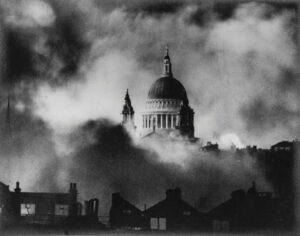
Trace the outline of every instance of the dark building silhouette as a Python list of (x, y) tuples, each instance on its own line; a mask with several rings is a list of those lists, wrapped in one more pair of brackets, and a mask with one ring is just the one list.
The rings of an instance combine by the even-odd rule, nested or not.
[(4, 184), (5, 183), (0, 182), (0, 229), (7, 225), (15, 223), (16, 220), (15, 219), (14, 211), (15, 211), (13, 203), (13, 199), (11, 195), (9, 190), (9, 186)]
[(112, 228), (133, 229), (140, 229), (144, 228), (144, 216), (141, 210), (140, 210), (132, 204), (127, 201), (121, 197), (120, 193), (113, 193), (112, 196), (112, 203), (109, 215), (109, 219), (110, 227)]
[(181, 197), (181, 191), (178, 187), (174, 189), (170, 189), (166, 191), (166, 198), (148, 209), (144, 211), (146, 219), (146, 228), (153, 230), (158, 230), (163, 231), (168, 230), (172, 231), (177, 230), (198, 230), (203, 228), (203, 215), (194, 208), (184, 201)]
[(2, 212), (1, 216), (2, 220), (2, 225), (11, 224), (37, 224), (46, 225), (59, 224), (64, 222), (68, 218), (73, 218), (77, 216), (77, 191), (75, 182), (70, 184), (70, 188), (68, 193), (44, 193), (26, 192), (22, 192), (18, 181), (14, 192), (9, 191), (9, 186), (5, 185), (1, 182), (1, 206)]
[(79, 202), (77, 208), (78, 215), (73, 219), (72, 218), (71, 224), (74, 224), (73, 228), (82, 228), (86, 230), (96, 230), (94, 229), (101, 230), (106, 229), (105, 225), (99, 221), (99, 212), (98, 214), (99, 208), (99, 200), (95, 198), (89, 200), (84, 202), (85, 208), (84, 216), (82, 213), (82, 206)]
[[(142, 211), (121, 197), (119, 193), (112, 193), (112, 203), (109, 215), (109, 224), (111, 229), (149, 230), (154, 231), (211, 231), (240, 232), (271, 229), (289, 230), (293, 228), (295, 220), (294, 212), (295, 206), (295, 189), (293, 181), (295, 153), (300, 141), (290, 141), (283, 141), (274, 145), (269, 149), (260, 149), (255, 146), (248, 146), (243, 149), (239, 149), (235, 151), (237, 158), (251, 157), (256, 159), (258, 164), (257, 168), (261, 168), (274, 189), (274, 193), (257, 191), (255, 183), (247, 191), (240, 189), (232, 192), (230, 199), (211, 209), (211, 204), (208, 213), (202, 213), (182, 200), (180, 188), (166, 190), (166, 198), (148, 209)], [(78, 228), (88, 230), (102, 230), (106, 227), (99, 221), (98, 214), (99, 203), (98, 199), (94, 198), (84, 202), (84, 206), (77, 201), (77, 188), (75, 183), (71, 183), (68, 193), (50, 193), (22, 192), (18, 181), (14, 191), (10, 191), (9, 186), (0, 182), (0, 229), (18, 226), (43, 226), (68, 228)], [(201, 150), (208, 152), (221, 152), (217, 144), (208, 143)], [(209, 203), (209, 199), (202, 199), (198, 203), (198, 209), (205, 209), (201, 204)], [(155, 132), (151, 134), (163, 139), (165, 135)]]
[(166, 198), (148, 209), (142, 211), (121, 197), (119, 193), (112, 194), (112, 204), (110, 212), (110, 224), (111, 228), (116, 228), (140, 230), (166, 231), (189, 230), (198, 230), (203, 229), (204, 223), (204, 215), (200, 213), (194, 208), (181, 199), (181, 190), (177, 188), (175, 189), (170, 189), (166, 191)]
[(75, 183), (71, 183), (69, 191), (66, 193), (22, 192), (18, 181), (14, 191), (10, 191), (9, 186), (0, 182), (0, 224), (1, 228), (20, 226), (40, 226), (76, 228), (86, 228), (91, 226), (95, 229), (105, 229), (104, 225), (99, 222), (98, 217), (98, 207), (99, 203), (98, 199), (92, 199), (85, 202), (85, 215), (82, 215), (82, 205), (77, 200), (77, 188)]
[(98, 214), (99, 204), (99, 200), (94, 198), (95, 199), (90, 199), (89, 201), (85, 201), (85, 214), (86, 218), (87, 218), (91, 221), (98, 221)]
[(300, 142), (296, 140), (292, 141), (281, 141), (276, 144), (271, 146), (270, 150), (265, 150), (263, 153), (262, 151), (257, 154), (257, 159), (260, 166), (264, 172), (267, 179), (272, 185), (274, 190), (275, 195), (279, 202), (280, 215), (282, 228), (288, 229), (292, 229), (295, 224), (295, 217), (296, 201), (295, 196), (296, 192), (296, 188), (294, 180), (295, 172), (296, 153), (297, 148), (300, 148)]
[(211, 152), (218, 153), (220, 152), (219, 145), (216, 143), (214, 144), (210, 142), (206, 142), (208, 143), (206, 145), (202, 147), (202, 150), (206, 152)]
[(273, 229), (280, 226), (277, 224), (281, 222), (280, 221), (279, 203), (277, 199), (273, 198), (271, 192), (257, 192), (256, 187), (254, 181), (252, 187), (246, 192), (242, 189), (236, 190), (231, 193), (231, 199), (221, 204), (208, 212), (206, 216), (209, 228), (214, 231), (241, 231), (250, 230), (269, 229)]
[(299, 145), (299, 141), (295, 140), (291, 142), (289, 141), (282, 141), (276, 144), (271, 146), (271, 152), (292, 152), (296, 151), (296, 146)]

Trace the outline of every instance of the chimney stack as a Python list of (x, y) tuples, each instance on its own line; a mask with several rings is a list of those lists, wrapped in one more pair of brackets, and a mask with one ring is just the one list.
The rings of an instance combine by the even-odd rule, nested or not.
[(17, 180), (16, 185), (15, 192), (20, 193), (20, 191), (21, 193), (20, 184)]
[(77, 193), (77, 188), (76, 183), (70, 183), (70, 187), (69, 192), (72, 193)]

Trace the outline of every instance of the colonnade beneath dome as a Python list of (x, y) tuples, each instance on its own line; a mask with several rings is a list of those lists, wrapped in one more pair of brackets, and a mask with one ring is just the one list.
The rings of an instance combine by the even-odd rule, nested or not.
[(180, 122), (180, 115), (178, 114), (165, 114), (161, 113), (163, 114), (151, 114), (143, 115), (143, 119), (142, 126), (144, 129), (155, 129), (153, 128), (162, 129), (174, 129), (179, 126)]

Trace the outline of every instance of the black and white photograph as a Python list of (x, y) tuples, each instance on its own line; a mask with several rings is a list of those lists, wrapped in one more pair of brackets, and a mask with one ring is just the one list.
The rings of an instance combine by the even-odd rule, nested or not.
[(300, 3), (296, 0), (91, 0), (0, 0), (0, 235), (274, 235), (300, 235), (300, 104)]

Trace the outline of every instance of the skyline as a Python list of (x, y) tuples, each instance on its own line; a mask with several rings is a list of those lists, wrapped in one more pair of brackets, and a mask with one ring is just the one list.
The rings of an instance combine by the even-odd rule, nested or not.
[[(8, 68), (7, 78), (1, 81), (10, 80), (16, 112), (29, 112), (34, 119), (42, 119), (49, 128), (59, 133), (63, 132), (67, 133), (91, 119), (107, 118), (117, 123), (121, 121), (120, 113), (126, 89), (128, 88), (136, 111), (135, 122), (139, 128), (149, 86), (160, 76), (164, 47), (169, 44), (173, 63), (174, 75), (186, 88), (191, 105), (195, 110), (195, 135), (204, 141), (211, 141), (221, 143), (231, 137), (237, 146), (261, 144), (263, 148), (284, 139), (296, 139), (299, 128), (299, 96), (297, 92), (300, 83), (296, 79), (296, 58), (297, 48), (294, 38), (296, 33), (295, 12), (290, 6), (282, 9), (271, 4), (252, 3), (238, 4), (225, 12), (216, 7), (212, 10), (204, 5), (194, 3), (182, 4), (169, 3), (168, 8), (160, 10), (155, 8), (155, 4), (141, 4), (133, 10), (132, 6), (118, 5), (106, 12), (103, 7), (90, 0), (85, 6), (81, 1), (64, 5), (54, 1), (30, 1), (23, 10), (3, 1), (3, 8), (21, 14), (4, 16), (4, 25), (15, 49), (6, 48), (11, 56), (7, 63)], [(17, 59), (18, 50), (24, 54), (24, 58)], [(75, 16), (72, 23), (71, 14)]]
[[(195, 135), (205, 141), (221, 142), (231, 137), (236, 140), (235, 145), (255, 145), (260, 143), (264, 148), (283, 139), (297, 139), (299, 111), (298, 94), (299, 82), (295, 79), (296, 67), (296, 45), (293, 39), (295, 28), (292, 23), (295, 19), (294, 13), (291, 9), (272, 12), (272, 5), (255, 3), (241, 4), (224, 20), (214, 16), (206, 17), (206, 23), (188, 22), (189, 18), (206, 13), (201, 6), (194, 5), (180, 6), (172, 12), (158, 16), (151, 12), (147, 13), (131, 12), (123, 7), (117, 7), (110, 12), (104, 13), (100, 6), (88, 17), (85, 12), (93, 6), (91, 2), (84, 8), (79, 2), (75, 9), (92, 24), (84, 23), (79, 19), (78, 24), (84, 24), (85, 28), (74, 27), (74, 44), (70, 55), (80, 56), (72, 71), (72, 66), (58, 58), (58, 63), (50, 61), (50, 71), (41, 75), (49, 78), (37, 85), (37, 90), (30, 95), (33, 104), (27, 104), (20, 100), (16, 103), (21, 110), (27, 106), (34, 116), (43, 120), (52, 129), (58, 132), (71, 130), (91, 119), (108, 118), (117, 123), (121, 121), (120, 113), (126, 89), (128, 88), (136, 112), (135, 121), (139, 128), (141, 123), (140, 115), (143, 109), (149, 87), (161, 74), (163, 51), (166, 44), (170, 45), (171, 55), (173, 61), (174, 75), (187, 89), (191, 105), (195, 110)], [(58, 16), (48, 13), (50, 28), (58, 20)], [(50, 50), (44, 45), (39, 45), (37, 40), (37, 49)], [(48, 40), (38, 33), (39, 40)], [(267, 14), (271, 14), (269, 18), (265, 18)], [(152, 36), (148, 39), (149, 31)], [(44, 18), (41, 23), (47, 22)]]

